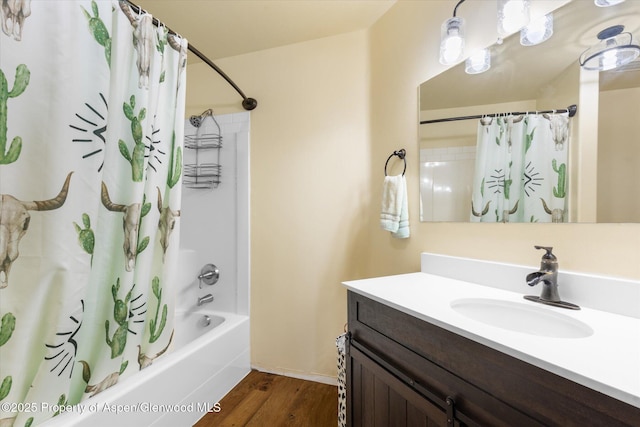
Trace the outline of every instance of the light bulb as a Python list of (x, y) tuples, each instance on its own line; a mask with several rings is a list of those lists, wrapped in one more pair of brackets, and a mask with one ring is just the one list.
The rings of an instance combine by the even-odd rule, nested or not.
[(610, 70), (611, 69), (616, 68), (618, 62), (618, 58), (617, 51), (614, 49), (604, 52), (601, 59), (601, 65), (600, 67), (602, 71)]
[(461, 59), (464, 48), (464, 30), (463, 28), (464, 22), (462, 18), (453, 17), (443, 23), (441, 31), (440, 62), (444, 65), (450, 65), (455, 63)]
[(490, 54), (489, 49), (484, 49), (477, 51), (468, 58), (465, 62), (465, 72), (468, 74), (476, 74), (481, 73), (487, 71), (490, 67)]
[(499, 35), (503, 36), (511, 34), (519, 30), (528, 24), (530, 19), (529, 12), (530, 0), (498, 0), (498, 31)]
[(462, 39), (459, 35), (454, 35), (449, 37), (445, 40), (444, 55), (445, 60), (449, 63), (455, 62), (460, 56), (462, 51), (463, 43)]
[(520, 43), (525, 46), (530, 46), (539, 44), (550, 38), (553, 33), (553, 16), (551, 13), (534, 20), (527, 26), (521, 30), (520, 39)]

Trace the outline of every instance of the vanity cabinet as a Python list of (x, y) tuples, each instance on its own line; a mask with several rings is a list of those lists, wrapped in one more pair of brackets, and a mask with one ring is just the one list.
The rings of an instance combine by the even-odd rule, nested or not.
[(640, 426), (640, 408), (633, 406), (430, 323), (349, 290), (348, 295), (348, 323), (350, 335), (347, 346), (347, 425), (368, 427), (377, 426), (577, 426)]

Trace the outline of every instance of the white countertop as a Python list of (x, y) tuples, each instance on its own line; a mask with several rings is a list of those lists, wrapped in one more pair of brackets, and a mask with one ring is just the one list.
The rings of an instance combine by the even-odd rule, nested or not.
[[(584, 307), (580, 310), (571, 310), (544, 305), (524, 300), (522, 294), (441, 276), (419, 272), (415, 273), (344, 282), (345, 286), (350, 290), (415, 317), (433, 324), (571, 380), (640, 408), (640, 319)], [(472, 320), (451, 308), (451, 302), (463, 298), (489, 298), (528, 304), (574, 318), (590, 326), (595, 331), (592, 335), (582, 338), (553, 338), (512, 331)], [(537, 295), (540, 289), (535, 289), (531, 294)]]

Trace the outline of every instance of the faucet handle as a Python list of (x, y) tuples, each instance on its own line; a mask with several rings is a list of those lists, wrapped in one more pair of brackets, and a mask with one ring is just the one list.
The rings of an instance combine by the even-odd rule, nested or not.
[(542, 257), (543, 260), (552, 261), (557, 261), (557, 260), (556, 256), (552, 253), (553, 247), (550, 247), (535, 245), (534, 248), (539, 250), (541, 249), (546, 251), (546, 252)]
[(213, 264), (206, 264), (201, 270), (201, 271), (197, 278), (199, 279), (199, 287), (201, 290), (203, 282), (207, 285), (212, 285), (216, 284), (220, 276), (220, 272), (218, 268)]

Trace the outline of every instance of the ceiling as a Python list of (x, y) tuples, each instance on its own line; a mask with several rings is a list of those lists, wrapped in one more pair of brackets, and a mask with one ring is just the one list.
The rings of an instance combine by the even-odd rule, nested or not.
[[(396, 0), (133, 0), (134, 4), (138, 5), (158, 19), (172, 30), (188, 39), (189, 43), (210, 59), (214, 60), (335, 35), (368, 28), (387, 12)], [(189, 62), (198, 62), (196, 55), (189, 55)]]

